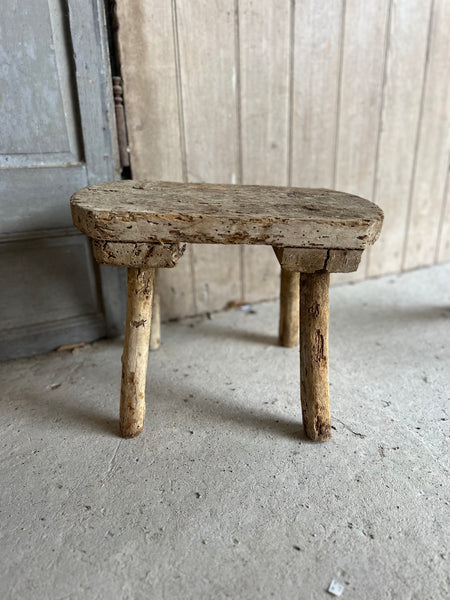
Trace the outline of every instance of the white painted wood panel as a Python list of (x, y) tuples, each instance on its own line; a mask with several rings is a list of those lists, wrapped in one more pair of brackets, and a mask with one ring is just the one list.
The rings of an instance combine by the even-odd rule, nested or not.
[(270, 0), (239, 0), (239, 28), (241, 116), (242, 168), (242, 183), (264, 185), (286, 185), (288, 166), (290, 58), (290, 1), (285, 0), (275, 3)]
[(280, 280), (280, 267), (272, 248), (267, 246), (254, 246), (246, 245), (242, 247), (243, 257), (242, 267), (243, 289), (242, 297), (247, 302), (251, 303), (278, 297), (279, 292)]
[(306, 0), (295, 4), (295, 27), (293, 55), (292, 131), (291, 184), (295, 186), (332, 188), (333, 184), (338, 103), (343, 1), (339, 0)]
[(382, 207), (385, 213), (385, 220), (382, 233), (376, 245), (369, 250), (368, 273), (374, 275), (399, 271), (401, 267), (406, 231), (409, 201), (417, 137), (417, 126), (419, 121), (432, 0), (396, 0), (392, 4), (381, 124), (379, 150), (375, 187), (374, 201)]
[[(167, 1), (119, 0), (133, 24), (122, 29), (121, 50), (128, 52), (129, 60), (122, 63), (131, 136), (133, 170), (140, 178), (219, 182), (286, 184), (331, 187), (378, 201), (386, 213), (384, 233), (358, 271), (358, 277), (381, 274), (449, 258), (450, 202), (444, 200), (449, 156), (449, 3), (444, 0), (345, 0), (263, 0)], [(253, 301), (273, 296), (278, 290), (278, 267), (269, 248), (193, 248), (168, 275), (166, 317), (219, 308), (240, 297)], [(334, 280), (342, 283), (354, 277), (342, 274)]]
[(149, 2), (130, 2), (126, 0), (117, 0), (117, 16), (119, 24), (119, 47), (123, 81), (132, 171), (135, 178), (143, 178), (182, 181), (182, 169), (176, 71), (173, 29), (173, 19), (171, 2), (164, 0), (153, 0)]
[(236, 246), (224, 246), (205, 244), (194, 244), (193, 249), (193, 271), (196, 309), (198, 313), (212, 312), (216, 310), (222, 310), (227, 304), (241, 300), (240, 255), (240, 248)]
[(179, 1), (176, 3), (177, 9), (178, 37), (180, 56), (180, 70), (186, 151), (187, 175), (190, 182), (205, 181), (216, 183), (237, 183), (239, 167), (238, 126), (236, 94), (235, 19), (234, 4), (228, 0), (198, 0), (194, 2)]
[[(291, 1), (285, 0), (275, 3), (270, 0), (240, 0), (238, 18), (239, 25), (240, 91), (241, 108), (240, 115), (242, 153), (242, 184), (259, 184), (286, 185), (288, 181), (289, 141), (290, 62), (291, 22)], [(242, 253), (243, 298), (250, 303), (278, 295), (280, 270), (278, 262), (271, 248), (256, 248), (252, 246), (243, 246)]]
[[(186, 180), (184, 165), (185, 159), (180, 125), (182, 119), (179, 83), (179, 69), (177, 69), (176, 6), (167, 0), (153, 0), (149, 2), (129, 2), (125, 0), (117, 0), (117, 16), (119, 24), (118, 38), (123, 79), (131, 162), (132, 176), (137, 179), (149, 179), (179, 181)], [(161, 298), (161, 315), (164, 320), (191, 315), (196, 312), (192, 279), (191, 250), (189, 246), (175, 273), (172, 269), (162, 269), (158, 281)]]
[[(370, 2), (362, 2), (358, 0), (347, 0), (345, 4), (344, 25), (342, 43), (342, 56), (338, 124), (338, 135), (336, 151), (336, 169), (333, 187), (372, 200), (376, 166), (385, 61), (389, 8), (390, 0), (374, 0)], [(359, 269), (356, 273), (337, 275), (333, 277), (334, 282), (353, 281), (364, 277), (366, 265), (366, 254), (364, 254)]]
[[(194, 2), (176, 1), (177, 42), (179, 49), (180, 80), (182, 112), (186, 150), (186, 166), (187, 180), (191, 182), (236, 183), (240, 180), (240, 153), (238, 129), (238, 110), (237, 31), (237, 21), (236, 4), (227, 0), (198, 0)], [(196, 310), (200, 312), (222, 309), (228, 300), (241, 299), (242, 291), (240, 248), (231, 246), (215, 248), (192, 245), (193, 262), (194, 299)]]
[(450, 151), (450, 4), (447, 0), (435, 0), (430, 32), (428, 59), (425, 75), (422, 112), (417, 147), (417, 153), (412, 185), (410, 212), (403, 265), (407, 269), (434, 263), (439, 231), (439, 221), (441, 216), (448, 170)]
[(450, 169), (447, 176), (446, 191), (445, 189), (444, 201), (441, 214), (440, 227), (436, 256), (437, 262), (450, 261)]

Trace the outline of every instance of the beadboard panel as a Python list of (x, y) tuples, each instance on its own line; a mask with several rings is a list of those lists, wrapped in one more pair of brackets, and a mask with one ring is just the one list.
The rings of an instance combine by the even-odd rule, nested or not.
[(378, 242), (369, 252), (368, 275), (378, 275), (390, 272), (396, 272), (401, 269), (408, 221), (409, 200), (414, 164), (417, 136), (417, 129), (421, 108), (423, 83), (432, 0), (398, 0), (392, 4), (390, 23), (383, 103), (380, 130), (379, 153), (374, 193), (374, 199), (385, 211), (385, 220), (382, 233)]
[[(338, 122), (338, 130), (335, 160), (336, 165), (333, 187), (372, 200), (375, 176), (380, 127), (380, 120), (383, 92), (383, 79), (385, 67), (390, 0), (374, 0), (370, 2), (362, 2), (358, 0), (347, 0), (344, 7), (342, 38), (342, 58)], [(333, 282), (342, 283), (364, 279), (366, 269), (367, 253), (364, 253), (358, 271), (353, 273), (333, 275)]]
[[(446, 0), (375, 0), (369, 3), (356, 0), (251, 0), (145, 1), (118, 0), (119, 36), (134, 178), (331, 187), (363, 196), (378, 203), (386, 212), (385, 228), (378, 243), (365, 256), (356, 277), (375, 276), (450, 259), (448, 185), (450, 113), (449, 99), (450, 5)], [(219, 309), (231, 300), (244, 299), (251, 302), (275, 296), (279, 282), (279, 270), (269, 249), (248, 247), (214, 250), (194, 245), (175, 270), (162, 274), (171, 281), (163, 285), (163, 315), (172, 317)], [(352, 274), (334, 277), (334, 283), (356, 278)]]
[(291, 159), (289, 184), (301, 187), (333, 187), (335, 166), (335, 151), (338, 121), (339, 89), (341, 62), (341, 51), (344, 4), (342, 0), (306, 0), (295, 4), (292, 67), (292, 84)]
[(442, 216), (442, 206), (445, 198), (447, 177), (450, 154), (450, 37), (449, 29), (450, 17), (450, 3), (446, 0), (435, 0), (433, 13), (431, 17), (428, 57), (425, 70), (421, 117), (418, 130), (417, 151), (411, 189), (410, 211), (403, 263), (405, 270), (434, 263), (439, 240), (440, 220)]
[[(292, 5), (287, 2), (274, 3), (270, 0), (240, 0), (237, 15), (239, 23), (238, 38), (239, 46), (240, 100), (240, 138), (242, 161), (242, 175), (240, 184), (264, 184), (287, 185), (289, 180), (289, 135), (291, 119), (290, 107), (291, 67)], [(243, 246), (242, 251), (242, 297), (247, 303), (278, 296), (280, 265), (271, 248), (257, 248), (253, 246)]]
[[(228, 0), (197, 0), (196, 2), (174, 1), (173, 5), (176, 12), (176, 34), (179, 53), (179, 70), (182, 118), (184, 130), (186, 172), (187, 182), (207, 181), (213, 183), (238, 183), (241, 178), (241, 163), (239, 137), (239, 106), (237, 90), (239, 90), (237, 21), (233, 3)], [(194, 290), (194, 305), (197, 312), (209, 312), (222, 309), (227, 301), (240, 299), (242, 295), (241, 249), (237, 247), (211, 247), (200, 245), (192, 245), (192, 267)]]
[[(117, 35), (124, 89), (132, 174), (137, 179), (151, 179), (177, 181), (186, 181), (185, 151), (177, 26), (176, 3), (165, 0), (154, 0), (150, 2), (138, 2), (118, 1), (116, 7), (119, 30)], [(164, 320), (192, 315), (196, 312), (192, 274), (192, 254), (189, 246), (175, 272), (171, 269), (161, 270), (158, 282), (161, 298), (161, 316)]]

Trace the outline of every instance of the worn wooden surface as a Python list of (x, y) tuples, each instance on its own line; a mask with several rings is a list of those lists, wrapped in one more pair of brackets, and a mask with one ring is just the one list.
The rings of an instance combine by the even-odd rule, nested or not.
[(238, 118), (235, 93), (238, 75), (235, 69), (236, 54), (235, 33), (236, 24), (232, 3), (228, 0), (198, 0), (194, 2), (175, 2), (174, 5), (177, 30), (176, 34), (179, 54), (180, 93), (182, 97), (185, 154), (183, 160), (187, 181), (208, 181), (220, 183), (237, 183), (239, 166), (238, 127)]
[[(172, 4), (173, 9), (179, 93), (180, 102), (179, 106), (182, 129), (180, 138), (182, 149), (183, 180), (191, 182), (241, 183), (240, 125), (239, 108), (240, 71), (236, 67), (239, 53), (238, 32), (238, 20), (235, 13), (235, 2), (228, 0), (197, 0), (193, 2), (182, 2), (174, 0)], [(195, 245), (192, 249), (191, 265), (195, 311), (201, 312), (221, 309), (227, 302), (242, 298), (242, 247), (217, 247), (211, 255), (210, 247)]]
[[(369, 2), (362, 2), (358, 0), (346, 0), (343, 21), (343, 37), (340, 82), (340, 93), (338, 105), (338, 126), (335, 156), (336, 165), (333, 187), (359, 195), (372, 200), (375, 180), (383, 89), (390, 0), (373, 0)], [(363, 255), (360, 269), (356, 272), (334, 276), (334, 280), (341, 283), (364, 278), (366, 269), (366, 259)]]
[(234, 244), (258, 244), (301, 247), (362, 249), (376, 241), (382, 225), (382, 211), (375, 205), (361, 198), (333, 191), (255, 186), (242, 186), (123, 181), (88, 187), (72, 196), (72, 213), (75, 225), (90, 238), (113, 241), (144, 241)]
[(363, 250), (322, 249), (308, 248), (274, 248), (275, 254), (282, 268), (288, 271), (292, 271), (309, 273), (321, 270), (325, 270), (331, 273), (346, 273), (356, 271), (360, 262)]
[(101, 264), (123, 267), (141, 267), (164, 268), (171, 268), (175, 266), (183, 254), (186, 246), (175, 243), (166, 243), (124, 242), (112, 242), (93, 239), (92, 243), (94, 258)]
[(401, 270), (407, 229), (411, 181), (416, 151), (417, 127), (420, 115), (428, 35), (431, 13), (432, 0), (397, 0), (391, 4), (391, 16), (389, 22), (389, 47), (386, 59), (384, 88), (379, 138), (379, 147), (374, 186), (374, 195), (371, 199), (381, 206), (385, 213), (383, 232), (375, 247), (369, 250), (368, 265), (368, 274), (372, 276)]
[(303, 422), (306, 435), (314, 441), (323, 441), (331, 438), (331, 424), (329, 394), (328, 367), (329, 285), (329, 272), (320, 271), (315, 273), (300, 275), (300, 370), (301, 398)]
[(294, 347), (298, 345), (299, 341), (299, 282), (300, 274), (296, 272), (281, 269), (280, 292), (279, 335), (279, 345), (286, 347)]
[[(239, 301), (241, 297), (240, 274), (240, 248), (235, 245), (222, 246), (214, 245), (196, 244), (193, 249), (194, 296), (196, 311), (200, 313), (209, 313), (215, 310), (222, 310), (230, 302)], [(215, 265), (215, 269), (211, 269), (212, 265)]]
[(292, 17), (293, 34), (291, 42), (292, 64), (290, 115), (290, 139), (289, 184), (304, 187), (335, 187), (333, 181), (336, 158), (336, 139), (338, 124), (338, 114), (340, 82), (340, 66), (342, 40), (343, 0), (304, 0), (294, 3), (294, 13)]
[(4, 240), (0, 244), (0, 312), (2, 316), (0, 335), (0, 361), (43, 352), (48, 352), (61, 345), (74, 342), (92, 341), (105, 335), (104, 318), (96, 283), (89, 241), (73, 228), (35, 232), (35, 240), (29, 232), (11, 236), (9, 241)]
[(408, 226), (408, 234), (404, 251), (403, 265), (406, 269), (431, 264), (435, 261), (438, 250), (436, 243), (444, 216), (442, 208), (446, 193), (446, 186), (450, 157), (450, 38), (448, 25), (450, 21), (450, 2), (446, 0), (435, 0), (430, 30), (430, 35), (428, 52), (429, 56), (425, 70), (421, 120), (418, 132), (416, 159), (411, 192), (410, 216)]
[[(128, 60), (122, 61), (128, 117), (132, 119), (132, 158), (137, 169), (134, 178), (327, 187), (361, 195), (386, 207), (386, 227), (378, 243), (370, 251), (369, 264), (363, 259), (357, 274), (337, 275), (336, 281), (391, 272), (433, 259), (448, 260), (450, 217), (441, 184), (448, 171), (447, 148), (449, 104), (445, 102), (450, 63), (447, 59), (448, 27), (446, 0), (375, 0), (371, 3), (348, 0), (259, 1), (201, 2), (118, 0), (124, 25), (119, 35)], [(278, 284), (279, 270), (275, 268), (268, 248), (263, 259), (259, 248), (242, 246), (242, 256), (223, 253), (224, 273), (231, 270), (241, 281), (219, 284), (227, 300), (240, 285), (244, 296), (257, 300), (272, 295)], [(167, 282), (167, 309), (172, 317), (196, 309), (191, 285), (198, 269), (204, 286), (216, 287), (216, 269), (203, 249), (194, 247), (195, 265), (183, 259), (178, 268), (184, 280)], [(172, 278), (174, 273), (166, 271), (163, 277)]]
[(153, 289), (153, 299), (152, 312), (151, 327), (149, 347), (150, 350), (158, 350), (161, 344), (161, 312), (159, 288), (159, 281), (161, 272), (160, 269), (156, 269), (155, 273)]
[(193, 292), (194, 285), (192, 273), (192, 246), (188, 245), (184, 257), (178, 264), (176, 269), (164, 269), (160, 274), (158, 284), (160, 298), (161, 316), (162, 321), (177, 318), (181, 318), (198, 314), (198, 310), (195, 304), (195, 300)]
[[(242, 160), (241, 179), (237, 183), (264, 185), (288, 185), (290, 110), (289, 112), (291, 72), (291, 56), (289, 50), (292, 40), (291, 21), (292, 5), (288, 2), (274, 2), (270, 0), (239, 0), (237, 8), (238, 25), (240, 90), (237, 100), (240, 104), (240, 152)], [(242, 299), (248, 302), (277, 297), (279, 293), (280, 268), (270, 248), (259, 248), (244, 244), (241, 248), (242, 256)]]
[[(171, 3), (166, 0), (138, 1), (119, 0), (115, 3), (118, 25), (117, 38), (123, 83), (131, 164), (133, 176), (139, 178), (160, 178), (174, 180), (182, 180), (180, 136), (180, 125), (178, 115), (178, 102), (173, 21)], [(141, 132), (146, 132), (144, 142)]]
[(273, 299), (277, 298), (279, 294), (280, 276), (280, 270), (278, 262), (270, 247), (261, 246), (243, 245), (242, 250), (243, 254), (242, 259), (242, 299), (249, 303), (260, 301), (263, 299)]
[[(132, 174), (135, 179), (161, 179), (173, 181), (187, 181), (185, 165), (185, 141), (183, 107), (179, 67), (179, 52), (175, 3), (164, 0), (141, 1), (117, 0), (116, 7), (119, 26), (117, 37), (120, 52), (121, 70), (123, 79)], [(179, 263), (175, 272), (169, 268), (160, 274), (158, 284), (161, 296), (161, 318), (165, 320), (193, 315), (197, 312), (194, 296), (192, 259), (193, 255), (192, 248), (188, 246), (183, 260)]]
[[(106, 36), (102, 3), (98, 0), (81, 0), (69, 5), (58, 2), (32, 2), (26, 7), (18, 0), (11, 0), (1, 18), (0, 53), (2, 60), (0, 78), (1, 100), (0, 167), (0, 265), (1, 276), (0, 307), (1, 318), (0, 333), (1, 359), (9, 359), (49, 351), (58, 346), (76, 341), (89, 341), (105, 335), (115, 323), (112, 306), (118, 301), (111, 297), (111, 286), (102, 278), (102, 301), (99, 302), (100, 283), (86, 241), (79, 238), (72, 225), (68, 199), (75, 190), (91, 183), (114, 179), (115, 138)], [(119, 273), (114, 273), (111, 278), (117, 281)]]
[(122, 359), (122, 374), (120, 408), (120, 430), (122, 437), (129, 438), (136, 437), (143, 429), (145, 414), (145, 391), (152, 309), (154, 273), (154, 269), (147, 269), (129, 268), (128, 273), (128, 290), (125, 338)]
[(437, 258), (439, 262), (450, 261), (450, 170), (447, 177), (446, 189), (442, 209), (442, 215), (441, 226), (439, 234), (440, 238), (437, 250)]
[(258, 5), (252, 0), (239, 0), (240, 77), (241, 105), (242, 184), (287, 185), (289, 119), (290, 51), (290, 6), (288, 2), (274, 2), (270, 0), (259, 0)]

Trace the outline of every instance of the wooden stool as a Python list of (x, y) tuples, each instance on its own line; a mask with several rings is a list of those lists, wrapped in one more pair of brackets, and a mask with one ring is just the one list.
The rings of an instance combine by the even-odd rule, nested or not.
[(313, 440), (325, 440), (331, 438), (331, 426), (328, 381), (329, 272), (351, 272), (357, 269), (364, 248), (375, 242), (381, 230), (383, 213), (375, 204), (356, 196), (329, 190), (273, 187), (126, 181), (90, 186), (76, 193), (71, 199), (72, 215), (75, 226), (92, 239), (94, 256), (98, 263), (128, 267), (128, 287), (126, 328), (122, 365), (120, 416), (120, 429), (122, 437), (135, 437), (143, 430), (145, 411), (145, 389), (155, 273), (155, 269), (174, 267), (184, 251), (183, 243), (254, 244), (272, 246), (281, 266), (280, 343), (286, 346), (296, 346), (300, 327), (300, 373), (303, 422), (306, 435)]

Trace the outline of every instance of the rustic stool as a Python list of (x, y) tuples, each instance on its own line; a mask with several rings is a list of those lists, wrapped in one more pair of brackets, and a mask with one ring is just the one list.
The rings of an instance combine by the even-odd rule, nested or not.
[(329, 272), (355, 272), (360, 261), (363, 250), (377, 239), (382, 226), (383, 212), (374, 204), (356, 196), (330, 190), (277, 187), (122, 181), (91, 186), (76, 193), (71, 199), (72, 215), (75, 226), (92, 239), (94, 256), (98, 263), (128, 267), (128, 290), (125, 339), (122, 360), (122, 375), (120, 413), (120, 429), (122, 437), (135, 437), (143, 430), (145, 411), (145, 388), (152, 310), (155, 269), (174, 267), (184, 251), (183, 243), (250, 244), (272, 246), (281, 265), (280, 344), (288, 346), (296, 345), (300, 322), (300, 373), (303, 422), (306, 435), (313, 440), (325, 440), (331, 438), (328, 375)]

